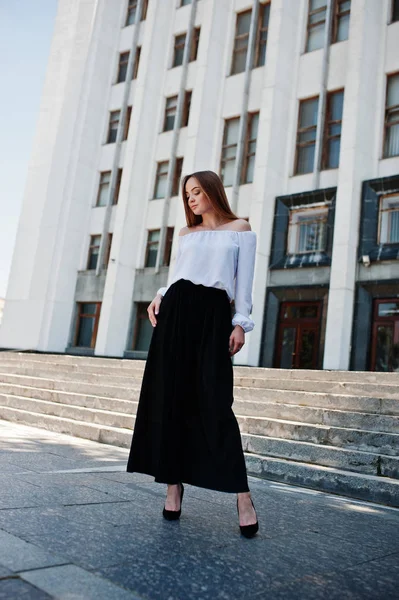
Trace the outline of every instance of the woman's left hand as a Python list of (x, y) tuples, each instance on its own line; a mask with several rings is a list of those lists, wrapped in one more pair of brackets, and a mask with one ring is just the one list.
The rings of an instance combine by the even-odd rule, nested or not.
[(230, 336), (229, 341), (229, 351), (231, 356), (238, 352), (242, 348), (245, 343), (245, 333), (243, 329), (240, 325), (236, 325)]

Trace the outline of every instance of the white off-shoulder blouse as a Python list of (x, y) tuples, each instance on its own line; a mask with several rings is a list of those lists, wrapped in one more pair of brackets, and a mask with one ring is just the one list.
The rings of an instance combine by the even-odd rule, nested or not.
[(247, 332), (251, 331), (256, 323), (249, 317), (252, 311), (252, 290), (257, 239), (256, 232), (250, 230), (244, 231), (222, 230), (204, 230), (193, 232), (180, 236), (176, 261), (172, 278), (167, 287), (162, 287), (156, 292), (163, 296), (172, 284), (182, 278), (189, 280), (196, 284), (200, 284), (225, 290), (230, 300), (235, 299), (235, 313), (232, 320), (234, 326), (238, 324)]

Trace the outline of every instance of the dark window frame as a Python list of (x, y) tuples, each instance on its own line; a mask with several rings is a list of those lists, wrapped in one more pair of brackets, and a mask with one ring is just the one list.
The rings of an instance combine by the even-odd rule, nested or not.
[[(112, 111), (109, 111), (109, 121), (108, 126), (107, 139), (106, 144), (115, 143), (116, 141), (118, 129), (120, 121), (120, 117), (121, 113), (120, 109)], [(116, 125), (116, 127), (113, 127), (113, 124)]]
[[(314, 163), (312, 170), (304, 172), (298, 170), (299, 159), (300, 153), (300, 149), (307, 147), (311, 145), (316, 145), (316, 140), (318, 123), (317, 122), (318, 106), (317, 104), (316, 117), (316, 124), (314, 125), (304, 127), (300, 127), (301, 111), (305, 103), (315, 101), (316, 99), (318, 103), (320, 99), (318, 95), (312, 97), (299, 100), (297, 123), (296, 145), (295, 154), (294, 171), (294, 175), (301, 175), (308, 174), (314, 172)], [(315, 133), (314, 140), (309, 141), (301, 142), (299, 140), (300, 135), (309, 131), (313, 129)]]
[[(328, 152), (329, 146), (329, 142), (332, 140), (337, 139), (341, 140), (343, 118), (336, 120), (331, 120), (332, 107), (332, 103), (336, 94), (343, 94), (343, 103), (344, 101), (344, 89), (342, 89), (331, 91), (327, 93), (323, 135), (322, 147), (321, 170), (326, 170), (339, 168), (329, 166), (328, 162), (329, 156)], [(329, 128), (338, 124), (340, 125), (340, 133), (338, 134), (330, 135)]]
[[(237, 71), (236, 68), (236, 63), (237, 55), (244, 53), (247, 55), (249, 42), (249, 31), (245, 33), (239, 34), (238, 32), (239, 18), (247, 14), (252, 14), (252, 8), (246, 10), (236, 13), (236, 19), (234, 39), (233, 46), (233, 52), (231, 64), (230, 75), (235, 75), (241, 73), (245, 71)], [(245, 44), (241, 47), (242, 40)]]
[[(236, 117), (231, 117), (227, 119), (224, 119), (224, 127), (222, 143), (220, 164), (219, 171), (219, 175), (223, 182), (223, 169), (224, 165), (231, 161), (236, 161), (237, 157), (237, 153), (238, 143), (231, 144), (227, 144), (226, 141), (227, 140), (229, 123), (240, 120), (240, 116)], [(237, 148), (234, 157), (225, 158), (224, 155), (227, 150), (233, 147)], [(233, 184), (224, 184), (226, 187)]]
[(345, 9), (341, 11), (341, 5), (349, 0), (334, 0), (333, 11), (332, 28), (331, 35), (331, 39), (330, 43), (333, 44), (338, 43), (341, 41), (345, 41), (349, 38), (345, 38), (345, 40), (338, 40), (337, 38), (340, 24), (340, 20), (348, 15), (350, 19), (351, 7), (350, 5), (349, 9)]
[[(90, 348), (95, 348), (101, 310), (101, 302), (77, 302), (77, 309), (75, 329), (74, 336), (73, 347), (83, 347), (87, 348), (87, 346), (77, 346), (78, 339), (81, 320), (83, 318), (94, 318), (94, 325), (91, 339), (91, 343)], [(88, 304), (95, 304), (96, 308), (94, 313), (82, 313), (83, 306)]]
[[(112, 172), (110, 171), (102, 171), (101, 173), (100, 171), (100, 176), (99, 181), (95, 206), (98, 207), (103, 207), (107, 205), (105, 204), (101, 204), (99, 203), (103, 187), (107, 186), (109, 190), (109, 188)], [(105, 175), (108, 175), (108, 181), (102, 181), (102, 180)]]
[[(101, 234), (91, 234), (90, 237), (86, 268), (87, 271), (91, 270), (95, 270), (97, 268), (99, 252), (101, 243)], [(95, 265), (91, 267), (91, 262), (96, 256)], [(99, 237), (99, 242), (95, 244), (94, 239)], [(93, 252), (97, 249), (98, 251), (97, 253)]]
[[(311, 30), (316, 27), (323, 23), (324, 23), (324, 29), (326, 25), (327, 4), (327, 0), (325, 6), (321, 7), (311, 10), (311, 1), (313, 0), (308, 0), (308, 11), (306, 29), (305, 53), (311, 52), (320, 49), (320, 48), (310, 50), (308, 47), (310, 35)], [(324, 18), (319, 21), (312, 23), (310, 22), (313, 16), (319, 13), (323, 13), (321, 12), (325, 11)]]
[[(387, 105), (388, 101), (388, 93), (389, 89), (390, 81), (393, 77), (399, 77), (399, 71), (393, 73), (387, 74), (385, 100), (384, 123), (383, 147), (382, 158), (384, 159), (399, 156), (399, 154), (388, 154), (387, 148), (388, 140), (388, 134), (391, 127), (399, 125), (399, 104), (388, 107)], [(389, 122), (389, 119), (391, 112), (398, 114), (396, 121)]]
[[(242, 166), (241, 180), (241, 184), (244, 185), (248, 183), (254, 183), (247, 181), (248, 173), (248, 168), (250, 160), (252, 156), (256, 157), (256, 153), (257, 141), (258, 133), (255, 138), (251, 138), (252, 122), (254, 118), (258, 117), (258, 124), (259, 126), (260, 111), (254, 111), (247, 114), (247, 126), (245, 139), (243, 167)], [(253, 143), (255, 144), (255, 150), (252, 152), (250, 148)]]
[[(269, 26), (269, 22), (271, 5), (271, 0), (267, 1), (269, 2), (260, 3), (259, 8), (255, 51), (254, 60), (254, 68), (264, 66), (266, 61), (267, 43)], [(267, 25), (263, 26), (264, 15), (266, 10), (269, 10)], [(262, 47), (263, 45), (266, 46), (264, 54), (265, 58), (265, 62), (260, 62), (261, 57), (263, 56)]]
[[(128, 0), (125, 23), (125, 27), (128, 26), (135, 24), (137, 7), (138, 3), (138, 0)], [(142, 12), (141, 21), (145, 20), (147, 15), (148, 4), (148, 0), (144, 0), (144, 3)], [(129, 22), (130, 17), (133, 12), (134, 10), (134, 19), (135, 20), (130, 23)]]

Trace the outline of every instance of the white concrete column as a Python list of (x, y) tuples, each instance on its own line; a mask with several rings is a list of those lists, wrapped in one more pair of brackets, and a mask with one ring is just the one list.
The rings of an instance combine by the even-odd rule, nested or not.
[(341, 143), (334, 236), (325, 344), (324, 369), (345, 369), (349, 367), (358, 242), (362, 182), (376, 173), (379, 148), (382, 140), (377, 140), (375, 122), (380, 88), (377, 84), (381, 60), (381, 55), (384, 51), (386, 31), (386, 14), (381, 8), (382, 3), (371, 0), (352, 0), (351, 7), (347, 72), (344, 95), (343, 123)]

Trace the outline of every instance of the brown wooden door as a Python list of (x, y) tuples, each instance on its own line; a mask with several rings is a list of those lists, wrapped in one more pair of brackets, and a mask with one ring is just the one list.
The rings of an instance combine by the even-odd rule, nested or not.
[(322, 305), (320, 301), (318, 302), (282, 302), (280, 309), (279, 328), (275, 358), (275, 366), (281, 368), (316, 369), (318, 364), (321, 313)]
[(399, 301), (396, 299), (379, 299), (374, 301), (371, 354), (371, 363), (370, 367), (372, 371), (394, 371), (399, 372)]

